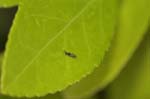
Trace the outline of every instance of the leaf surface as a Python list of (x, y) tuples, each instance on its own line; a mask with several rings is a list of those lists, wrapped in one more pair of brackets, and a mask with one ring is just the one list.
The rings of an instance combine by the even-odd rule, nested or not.
[(115, 17), (113, 11), (108, 9), (110, 4), (106, 4), (105, 0), (30, 0), (30, 2), (27, 0), (0, 0), (0, 5), (5, 7), (15, 5), (17, 3), (19, 8), (12, 27), (7, 45), (6, 51), (4, 56), (4, 60), (2, 68), (2, 84), (1, 86), (3, 94), (8, 94), (12, 96), (25, 96), (29, 97), (45, 95), (49, 93), (55, 93), (56, 91), (60, 91), (70, 85), (71, 85), (92, 72), (101, 62), (103, 58), (105, 52), (108, 48), (113, 35), (115, 24)]
[(12, 97), (8, 96), (0, 95), (0, 99), (65, 99), (60, 95), (62, 94), (56, 94), (54, 95), (48, 95), (43, 97), (39, 97), (29, 98), (22, 98)]
[(7, 6), (11, 7), (9, 6), (15, 6), (19, 4), (19, 2), (22, 3), (19, 1), (24, 1), (22, 0), (0, 0), (0, 7), (9, 7)]
[[(0, 94), (0, 99), (64, 99), (62, 94), (59, 93), (56, 93), (56, 94), (50, 94), (50, 95), (47, 95), (43, 97), (36, 97), (36, 98), (18, 98), (18, 97), (16, 98), (16, 97), (5, 96), (5, 95)], [(3, 60), (3, 57), (4, 56), (3, 53), (0, 53), (0, 74), (1, 74), (2, 59)], [(1, 81), (0, 82), (1, 82)], [(1, 84), (1, 83), (0, 83)]]
[(99, 68), (95, 70), (92, 74), (83, 79), (78, 83), (74, 85), (67, 89), (64, 93), (66, 97), (73, 97), (75, 98), (76, 96), (81, 97), (86, 97), (95, 94), (95, 92), (96, 92), (103, 89), (105, 87), (117, 76), (125, 65), (128, 60), (129, 60), (139, 44), (143, 38), (143, 37), (145, 34), (146, 29), (147, 31), (149, 14), (148, 12), (149, 4), (148, 6), (149, 0), (142, 0), (144, 1), (138, 0), (124, 0), (120, 6), (120, 16), (118, 26), (118, 30), (115, 36), (110, 49), (107, 54), (103, 62)]

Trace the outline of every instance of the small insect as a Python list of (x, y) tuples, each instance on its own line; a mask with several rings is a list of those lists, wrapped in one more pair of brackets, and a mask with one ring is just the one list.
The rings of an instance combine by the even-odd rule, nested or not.
[(70, 52), (64, 51), (65, 55), (66, 55), (72, 58), (76, 58), (77, 56), (74, 54)]

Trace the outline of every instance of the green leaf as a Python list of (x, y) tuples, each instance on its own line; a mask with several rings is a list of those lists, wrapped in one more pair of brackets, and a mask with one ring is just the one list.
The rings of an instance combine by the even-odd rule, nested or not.
[(127, 65), (127, 66), (116, 80), (112, 83), (108, 89), (108, 94), (106, 95), (110, 98), (107, 99), (149, 99), (150, 97), (150, 76), (149, 78), (150, 72), (150, 31), (148, 35), (146, 35), (145, 39), (136, 52), (133, 57)]
[(0, 0), (0, 7), (5, 7), (12, 6), (16, 5), (15, 6), (19, 4), (19, 1), (21, 5), (21, 1), (24, 1), (22, 0)]
[[(13, 96), (25, 96), (29, 97), (36, 96), (40, 96), (44, 95), (48, 93), (55, 93), (56, 91), (60, 91), (71, 85), (92, 72), (101, 62), (103, 58), (105, 52), (108, 48), (110, 44), (112, 38), (115, 25), (115, 19), (114, 12), (109, 9), (112, 7), (109, 7), (111, 4), (105, 2), (105, 0), (45, 0), (13, 0), (2, 0), (1, 5), (6, 6), (12, 5), (18, 3), (19, 8), (12, 28), (10, 33), (3, 64), (2, 69), (2, 84), (1, 86), (3, 94), (7, 94)], [(108, 2), (112, 2), (112, 0), (107, 0)]]
[(75, 97), (77, 96), (83, 98), (81, 97), (86, 97), (94, 94), (98, 91), (101, 90), (109, 84), (120, 72), (124, 67), (126, 63), (130, 58), (143, 38), (144, 35), (148, 25), (148, 16), (149, 18), (148, 12), (149, 10), (147, 9), (149, 0), (125, 0), (121, 3), (123, 4), (120, 6), (120, 17), (118, 25), (118, 30), (114, 39), (112, 43), (112, 45), (105, 58), (103, 62), (99, 68), (95, 70), (92, 74), (83, 79), (78, 83), (72, 86), (65, 91), (64, 94), (67, 97)]
[(60, 94), (57, 94), (53, 95), (49, 95), (42, 97), (28, 98), (22, 98), (12, 97), (8, 96), (0, 95), (0, 99), (63, 99), (62, 95)]
[[(0, 94), (0, 99), (65, 99), (62, 97), (64, 96), (59, 93), (58, 93), (51, 95), (52, 94), (48, 95), (47, 95), (43, 97), (29, 98), (19, 98), (7, 96)], [(1, 73), (1, 67), (3, 58), (3, 54), (0, 54), (0, 75)], [(1, 81), (0, 80), (0, 82), (1, 82)]]
[[(1, 76), (1, 69), (3, 58), (4, 55), (2, 54), (4, 53), (0, 53), (0, 78)], [(1, 83), (1, 78), (0, 80), (0, 85)]]

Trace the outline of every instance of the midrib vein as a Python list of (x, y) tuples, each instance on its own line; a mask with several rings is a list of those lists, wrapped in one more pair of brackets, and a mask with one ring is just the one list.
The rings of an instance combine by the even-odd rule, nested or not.
[(28, 64), (24, 66), (23, 70), (19, 73), (18, 74), (14, 79), (6, 88), (6, 91), (8, 87), (9, 89), (9, 85), (10, 86), (20, 78), (24, 73), (32, 64), (33, 62), (34, 64), (34, 62), (41, 54), (51, 43), (61, 35), (63, 34), (65, 30), (66, 30), (70, 27), (72, 23), (76, 21), (85, 11), (87, 9), (88, 9), (89, 6), (93, 4), (96, 0), (89, 0), (87, 4), (80, 10), (82, 11), (78, 11), (80, 12), (76, 14), (68, 23), (68, 24), (65, 25), (63, 29), (58, 32), (53, 38), (48, 40), (48, 41), (39, 51)]

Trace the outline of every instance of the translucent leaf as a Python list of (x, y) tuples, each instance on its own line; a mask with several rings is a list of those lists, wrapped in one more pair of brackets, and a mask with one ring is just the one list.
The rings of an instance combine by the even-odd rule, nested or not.
[(149, 99), (150, 97), (150, 33), (147, 35), (146, 35), (145, 39), (136, 52), (133, 57), (127, 65), (127, 66), (116, 80), (112, 83), (108, 89), (108, 92), (107, 96), (110, 97), (106, 99)]
[(92, 95), (96, 92), (102, 89), (108, 85), (120, 72), (132, 55), (143, 38), (144, 35), (148, 25), (148, 19), (149, 15), (148, 14), (149, 0), (125, 0), (122, 3), (121, 7), (120, 5), (120, 17), (118, 25), (118, 30), (112, 43), (111, 47), (106, 56), (103, 62), (99, 68), (94, 71), (94, 73), (93, 73), (82, 80), (78, 83), (74, 85), (67, 89), (64, 93), (66, 97), (76, 97), (76, 96), (80, 97), (84, 97)]
[(1, 86), (3, 94), (7, 94), (13, 96), (25, 96), (29, 97), (46, 95), (48, 93), (55, 93), (56, 91), (60, 91), (71, 85), (92, 72), (101, 62), (103, 58), (105, 51), (108, 50), (109, 45), (112, 38), (115, 26), (115, 21), (116, 17), (111, 9), (112, 5), (108, 3), (109, 1), (111, 2), (114, 0), (108, 0), (107, 4), (104, 0), (30, 0), (30, 2), (27, 0), (5, 0), (1, 0), (1, 5), (6, 6), (12, 5), (18, 3), (19, 8), (10, 33), (4, 58), (2, 69), (2, 84)]

